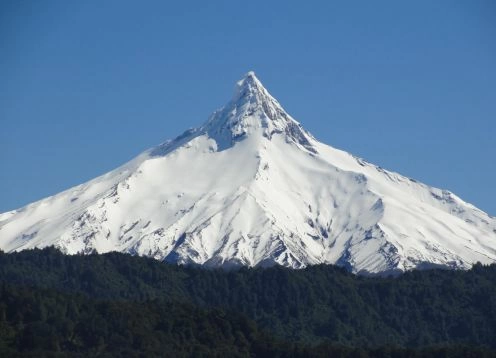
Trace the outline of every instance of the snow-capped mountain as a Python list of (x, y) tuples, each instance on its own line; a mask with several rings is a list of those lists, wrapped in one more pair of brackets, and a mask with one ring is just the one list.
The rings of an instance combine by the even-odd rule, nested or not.
[(295, 268), (321, 263), (344, 265), (354, 271), (382, 272), (438, 265), (466, 269), (476, 262), (491, 263), (496, 261), (496, 219), (447, 191), (433, 188), (366, 162), (352, 155), (319, 142), (290, 117), (250, 71), (238, 84), (232, 100), (223, 108), (215, 112), (205, 124), (145, 152), (121, 167), (89, 182), (0, 216), (0, 248), (6, 252), (54, 245), (69, 254), (116, 251), (149, 256), (170, 262), (203, 264), (210, 266), (246, 265), (250, 266), (278, 264)]

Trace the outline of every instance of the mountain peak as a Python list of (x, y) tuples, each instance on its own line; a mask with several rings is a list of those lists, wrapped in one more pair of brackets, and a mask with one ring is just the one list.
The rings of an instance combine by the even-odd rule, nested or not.
[(250, 77), (256, 78), (256, 75), (254, 71), (249, 71), (245, 74), (245, 78)]
[(277, 100), (273, 97), (256, 76), (254, 71), (248, 71), (236, 84), (233, 97), (226, 105), (213, 113), (201, 127), (189, 129), (173, 140), (164, 143), (151, 150), (151, 156), (163, 156), (175, 148), (202, 134), (206, 134), (216, 142), (218, 152), (227, 149), (235, 145), (235, 143), (245, 139), (249, 136), (262, 136), (269, 140), (275, 135), (283, 135), (287, 142), (296, 144), (300, 148), (313, 153), (318, 153), (312, 144), (313, 137), (294, 119), (286, 112)]
[(203, 128), (209, 135), (216, 140), (220, 149), (230, 147), (236, 142), (251, 134), (259, 133), (270, 140), (274, 134), (285, 134), (288, 141), (293, 142), (314, 153), (315, 150), (310, 143), (311, 135), (303, 129), (301, 125), (288, 114), (279, 103), (268, 91), (257, 77), (253, 71), (249, 71), (243, 78), (236, 83), (234, 96), (228, 104), (213, 114)]
[(258, 94), (267, 94), (267, 90), (265, 89), (263, 85), (260, 81), (256, 76), (254, 71), (248, 71), (243, 78), (236, 83), (235, 93), (233, 97), (233, 101), (235, 102), (245, 97), (250, 97), (255, 96)]

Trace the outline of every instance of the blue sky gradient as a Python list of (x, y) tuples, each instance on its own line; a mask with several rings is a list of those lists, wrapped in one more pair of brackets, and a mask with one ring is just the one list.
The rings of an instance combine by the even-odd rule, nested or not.
[(145, 1), (5, 1), (0, 3), (0, 212), (11, 210), (81, 183), (117, 167), (142, 151), (205, 121), (211, 112), (229, 101), (235, 82), (247, 71), (254, 70), (267, 88), (296, 119), (319, 140), (352, 153), (376, 164), (437, 187), (447, 189), (491, 214), (496, 214), (496, 1), (360, 1), (340, 2), (232, 1)]

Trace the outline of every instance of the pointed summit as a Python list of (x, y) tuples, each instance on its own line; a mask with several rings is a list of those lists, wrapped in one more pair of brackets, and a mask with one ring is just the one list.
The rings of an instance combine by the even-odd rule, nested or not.
[(312, 136), (302, 128), (302, 126), (287, 113), (280, 104), (268, 91), (257, 77), (254, 72), (250, 71), (240, 80), (236, 84), (234, 96), (228, 104), (218, 111), (214, 112), (207, 123), (202, 127), (210, 136), (215, 139), (221, 149), (232, 146), (237, 141), (249, 135), (259, 134), (270, 140), (274, 134), (284, 134), (287, 140), (315, 153), (315, 150), (310, 143)]
[(256, 76), (254, 71), (249, 71), (242, 79), (237, 82), (235, 92), (232, 101), (235, 102), (245, 97), (257, 97), (257, 95), (268, 95), (268, 93), (260, 81)]
[(257, 77), (254, 72), (250, 70), (241, 80), (237, 81), (232, 99), (222, 108), (214, 112), (201, 127), (189, 129), (179, 136), (154, 148), (150, 152), (150, 156), (162, 156), (198, 136), (206, 134), (216, 142), (218, 152), (227, 149), (249, 136), (256, 136), (270, 140), (276, 135), (283, 136), (286, 142), (295, 144), (301, 149), (316, 154), (316, 149), (312, 143), (316, 140), (301, 125), (286, 112), (280, 104), (268, 91)]

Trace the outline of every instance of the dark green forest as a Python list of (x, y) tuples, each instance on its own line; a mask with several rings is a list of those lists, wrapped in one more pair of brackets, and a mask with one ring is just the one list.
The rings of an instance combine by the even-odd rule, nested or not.
[(339, 267), (328, 265), (313, 266), (302, 270), (293, 270), (280, 267), (233, 270), (229, 271), (177, 266), (163, 263), (151, 259), (116, 253), (67, 256), (52, 248), (8, 254), (0, 253), (0, 356), (121, 356), (125, 357), (184, 356), (359, 357), (465, 357), (496, 356), (496, 265), (485, 266), (478, 264), (468, 271), (437, 270), (413, 271), (394, 277), (366, 277), (354, 275)]

